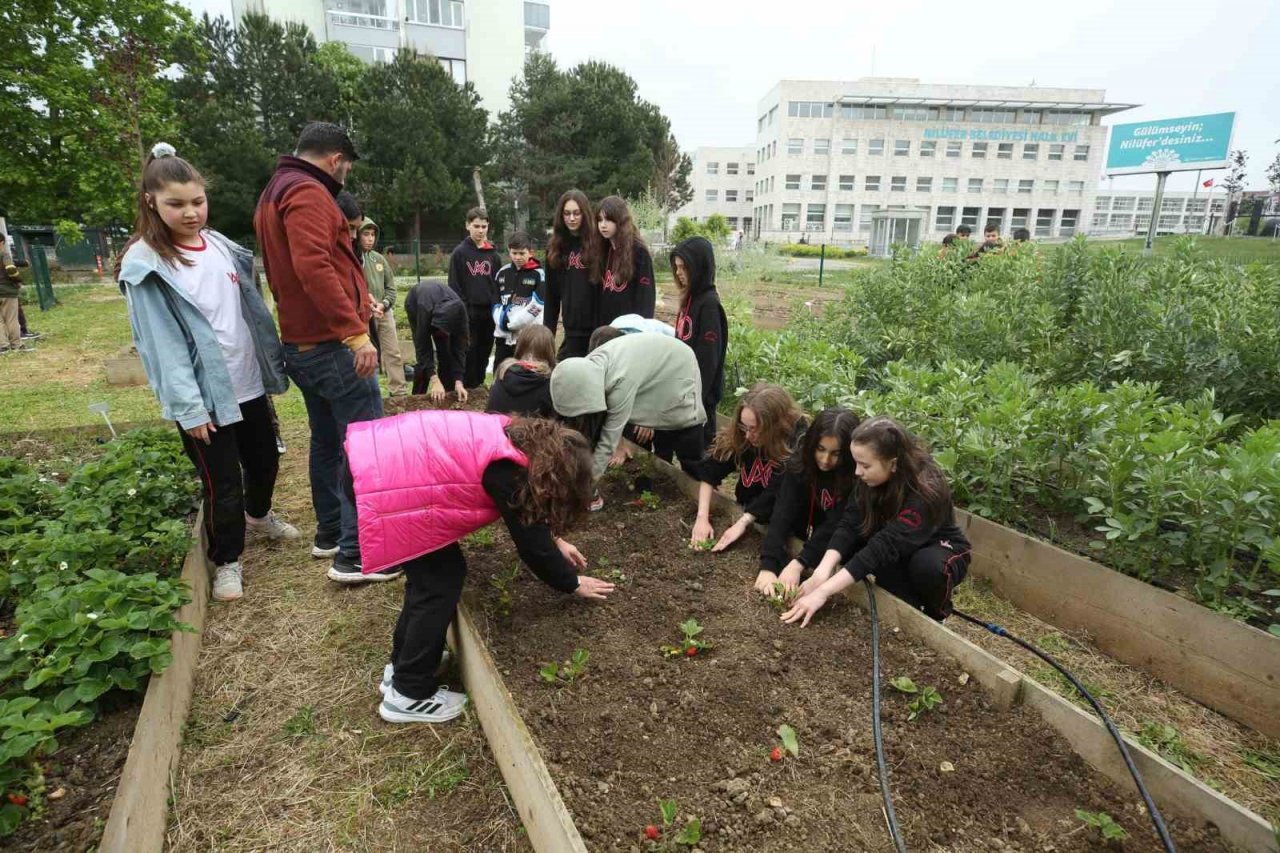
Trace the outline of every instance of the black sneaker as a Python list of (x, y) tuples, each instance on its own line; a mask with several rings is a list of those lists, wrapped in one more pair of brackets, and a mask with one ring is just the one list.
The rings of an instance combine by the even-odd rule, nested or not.
[(21, 338), (25, 340), (36, 340), (44, 337), (43, 333), (42, 333), (29, 330), (21, 333)]
[(327, 572), (327, 577), (335, 582), (345, 584), (359, 584), (364, 583), (390, 581), (398, 578), (403, 574), (403, 570), (397, 566), (370, 573), (364, 573), (361, 561), (338, 552)]
[(325, 558), (336, 557), (339, 553), (339, 545), (336, 539), (331, 539), (322, 534), (317, 534), (314, 539), (312, 553), (313, 557), (320, 559)]

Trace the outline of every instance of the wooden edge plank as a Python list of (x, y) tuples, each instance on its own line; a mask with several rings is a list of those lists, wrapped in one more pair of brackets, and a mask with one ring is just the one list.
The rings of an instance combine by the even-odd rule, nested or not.
[[(888, 593), (877, 593), (878, 612), (884, 627), (895, 627), (961, 664), (969, 674), (993, 694), (997, 705), (1022, 701), (1034, 709), (1090, 765), (1113, 780), (1123, 790), (1133, 789), (1133, 782), (1111, 738), (1101, 721), (1044, 687), (1009, 664)], [(1215, 825), (1225, 840), (1245, 850), (1280, 853), (1273, 830), (1266, 819), (1199, 782), (1126, 736), (1125, 741), (1157, 805), (1186, 816)], [(683, 492), (697, 497), (698, 483), (673, 465), (655, 459), (659, 467), (671, 474)], [(858, 583), (844, 593), (863, 609), (867, 607), (865, 587)], [(717, 492), (713, 497), (713, 507), (733, 512), (733, 501)], [(793, 539), (790, 544), (793, 552), (799, 549), (800, 541)]]
[(167, 826), (172, 779), (180, 758), (183, 728), (190, 707), (208, 603), (211, 567), (207, 558), (202, 509), (196, 516), (193, 540), (184, 562), (181, 578), (190, 588), (192, 600), (178, 610), (175, 618), (195, 628), (194, 632), (174, 631), (171, 640), (172, 663), (163, 673), (150, 679), (129, 750), (98, 850), (104, 853), (159, 853), (163, 850)]
[(536, 743), (521, 717), (496, 665), (475, 625), (465, 604), (460, 604), (451, 630), (464, 682), (473, 707), (534, 849), (540, 853), (586, 853), (587, 849), (552, 779)]

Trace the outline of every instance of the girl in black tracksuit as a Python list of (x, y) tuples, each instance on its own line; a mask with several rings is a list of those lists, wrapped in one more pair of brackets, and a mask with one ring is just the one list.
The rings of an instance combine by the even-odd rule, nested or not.
[(950, 614), (952, 589), (965, 578), (970, 561), (970, 544), (956, 523), (947, 477), (920, 441), (892, 418), (877, 417), (861, 424), (854, 432), (850, 446), (858, 482), (819, 566), (801, 588), (803, 595), (783, 617), (784, 621), (805, 623), (834, 594), (872, 574), (878, 586), (940, 621)]
[(610, 196), (601, 201), (597, 218), (597, 225), (601, 239), (601, 251), (597, 253), (594, 265), (595, 279), (600, 282), (599, 306), (595, 326), (609, 325), (615, 318), (627, 314), (637, 314), (644, 318), (653, 318), (656, 300), (652, 257), (636, 228), (625, 200), (618, 196)]
[(715, 287), (715, 259), (712, 244), (703, 237), (695, 237), (681, 243), (671, 252), (671, 261), (679, 302), (675, 325), (676, 337), (689, 345), (697, 358), (702, 385), (702, 396), (707, 419), (704, 429), (705, 445), (710, 446), (716, 436), (717, 408), (723, 396), (724, 368), (728, 334), (727, 318)]
[[(773, 596), (775, 583), (781, 582), (787, 590), (798, 587), (803, 569), (815, 567), (829, 546), (829, 541), (844, 513), (845, 505), (855, 482), (855, 468), (850, 451), (851, 436), (861, 420), (855, 413), (843, 408), (829, 408), (820, 413), (806, 432), (799, 450), (788, 462), (761, 550), (760, 569), (754, 587), (763, 594)], [(788, 542), (793, 536), (805, 542), (802, 551), (796, 558), (788, 560)]]
[(725, 532), (711, 550), (720, 551), (735, 543), (756, 520), (767, 523), (772, 513), (782, 478), (782, 470), (803, 434), (806, 423), (802, 412), (785, 389), (771, 383), (757, 383), (739, 402), (732, 423), (721, 429), (707, 454), (693, 469), (694, 476), (700, 481), (698, 512), (690, 537), (691, 548), (715, 536), (710, 520), (711, 497), (725, 476), (736, 470), (738, 475), (734, 498), (745, 512)]
[(593, 212), (585, 194), (572, 188), (561, 196), (557, 205), (555, 220), (546, 258), (546, 309), (544, 322), (554, 336), (559, 324), (564, 326), (564, 339), (558, 354), (559, 359), (587, 355), (589, 337), (597, 325), (599, 286), (590, 276), (599, 241)]

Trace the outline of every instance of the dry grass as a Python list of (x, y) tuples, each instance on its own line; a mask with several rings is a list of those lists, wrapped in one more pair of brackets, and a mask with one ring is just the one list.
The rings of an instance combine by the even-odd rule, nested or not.
[(168, 843), (172, 850), (358, 850), (469, 851), (528, 850), (528, 844), (477, 722), (471, 715), (449, 726), (391, 726), (377, 718), (377, 690), (402, 592), (400, 583), (341, 589), (324, 578), (325, 561), (311, 558), (309, 533), (314, 529), (306, 477), (306, 424), (284, 424), (288, 446), (277, 489), (277, 509), (303, 531), (305, 539), (288, 545), (252, 547), (246, 554), (246, 597), (234, 604), (211, 604), (175, 792)]
[[(1246, 753), (1268, 756), (1280, 766), (1280, 744), (1199, 704), (1145, 672), (1106, 656), (1092, 645), (1087, 633), (1067, 633), (1026, 613), (995, 594), (987, 582), (971, 580), (956, 589), (955, 607), (976, 617), (998, 623), (1017, 636), (1040, 647), (1069, 669), (1094, 693), (1124, 732), (1138, 736), (1151, 724), (1173, 727), (1175, 739), (1163, 739), (1162, 755), (1237, 802), (1280, 824), (1280, 774), (1268, 774), (1245, 762)], [(974, 625), (953, 617), (948, 626), (1058, 693), (1084, 705), (1069, 683), (1061, 675), (1029, 652)]]

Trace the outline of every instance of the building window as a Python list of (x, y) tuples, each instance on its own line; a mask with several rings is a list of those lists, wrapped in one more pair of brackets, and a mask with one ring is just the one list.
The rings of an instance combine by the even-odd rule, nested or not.
[(771, 193), (775, 191), (776, 187), (775, 176), (770, 176), (768, 179), (768, 189), (767, 191)]
[(804, 146), (804, 138), (789, 138), (787, 153), (793, 156), (802, 154)]
[(1187, 213), (1198, 214), (1204, 214), (1206, 207), (1206, 201), (1203, 199), (1188, 200)]
[(1135, 208), (1135, 198), (1131, 196), (1127, 197), (1116, 197), (1113, 202), (1112, 209), (1115, 211), (1133, 211)]
[(846, 155), (853, 155), (857, 153), (858, 147), (858, 140), (855, 138), (843, 138), (841, 141), (841, 154)]
[(961, 157), (962, 151), (962, 141), (950, 141), (947, 143), (946, 154), (947, 158), (957, 159)]
[(1036, 237), (1047, 237), (1051, 236), (1056, 213), (1055, 209), (1039, 209), (1037, 213), (1035, 232)]
[(869, 154), (872, 156), (880, 156), (884, 155), (885, 141), (882, 137), (879, 139), (871, 139), (869, 143)]
[(959, 122), (965, 121), (965, 109), (961, 108), (955, 108), (945, 107), (940, 109), (939, 113), (940, 121)]
[(993, 192), (997, 194), (1007, 194), (1009, 187), (1009, 179), (998, 178), (993, 180)]
[(737, 230), (739, 222), (738, 217), (727, 217), (727, 224), (731, 230)]
[(719, 174), (719, 162), (708, 162), (706, 165), (706, 174), (709, 176), (714, 176)]
[(986, 159), (988, 148), (988, 143), (984, 142), (976, 142), (972, 144), (971, 155), (972, 159)]
[(922, 141), (920, 147), (920, 156), (923, 158), (931, 158), (935, 156), (937, 145), (937, 141)]
[(1051, 161), (1060, 161), (1064, 160), (1065, 150), (1065, 144), (1050, 144), (1048, 158)]
[(1010, 225), (1010, 229), (1027, 228), (1030, 215), (1030, 208), (1014, 208)]
[(980, 194), (983, 190), (984, 179), (980, 178), (969, 178), (968, 183), (967, 192), (971, 194)]
[(1139, 215), (1135, 217), (1133, 225), (1129, 223), (1130, 215), (1112, 215), (1112, 225), (1127, 229), (1132, 228), (1140, 231), (1144, 233), (1149, 229), (1151, 218), (1149, 215)]
[[(463, 12), (463, 3), (456, 0), (408, 0), (405, 5), (405, 10), (408, 20), (412, 23), (433, 25), (447, 27), (460, 28), (464, 27)], [(538, 27), (537, 23), (530, 23), (531, 12), (537, 17), (545, 16), (545, 23), (540, 28), (549, 30), (549, 6), (525, 2), (523, 7), (526, 26)]]
[(896, 106), (891, 109), (891, 115), (893, 120), (902, 121), (931, 121), (937, 119), (938, 112), (937, 108)]
[(814, 138), (814, 154), (819, 155), (828, 155), (830, 152), (830, 138)]
[(1076, 161), (1087, 161), (1089, 158), (1090, 145), (1074, 145), (1073, 160)]
[(859, 215), (859, 231), (862, 233), (870, 233), (872, 226), (872, 214), (879, 209), (879, 205), (861, 205)]
[(1019, 123), (1033, 125), (1041, 123), (1041, 112), (1037, 110), (1023, 110), (1020, 114), (1019, 119)]
[(799, 225), (801, 205), (798, 203), (785, 203), (782, 210), (781, 225), (781, 230), (789, 232), (799, 230)]
[(825, 191), (827, 188), (827, 174), (815, 174), (811, 176), (811, 191)]
[(977, 229), (982, 207), (963, 207), (961, 215), (961, 225), (966, 225), (973, 229)]
[(1034, 160), (1038, 159), (1039, 145), (1038, 143), (1025, 143), (1023, 149), (1022, 159), (1027, 160)]
[(856, 188), (854, 175), (839, 175), (838, 189), (841, 191), (854, 191)]
[(785, 178), (784, 190), (799, 190), (801, 183), (801, 174), (787, 174)]
[(754, 190), (749, 189), (745, 191), (745, 197), (744, 199), (746, 203), (750, 203), (754, 201)]
[(1024, 193), (1028, 194), (1032, 192), (1034, 188), (1034, 179), (1028, 179), (1026, 180), (1019, 180), (1018, 185), (1018, 193)]
[(998, 143), (997, 154), (997, 159), (1005, 160), (1009, 160), (1013, 159), (1014, 143)]
[(969, 110), (968, 120), (972, 122), (983, 123), (1014, 123), (1015, 119), (1015, 111), (1007, 109), (975, 108)]
[(1090, 227), (1095, 231), (1106, 227), (1108, 216), (1106, 213), (1095, 212), (1092, 218)]
[(907, 187), (907, 178), (904, 176), (895, 176), (891, 178), (891, 192), (905, 192)]
[(903, 157), (909, 156), (911, 144), (909, 140), (895, 140), (894, 151), (894, 156)]
[(831, 117), (834, 112), (834, 103), (799, 101), (789, 101), (788, 106), (788, 116), (799, 118), (816, 118)]
[(958, 178), (952, 177), (943, 177), (942, 190), (945, 193), (956, 193), (958, 190)]
[(735, 176), (739, 174), (739, 162), (731, 162), (726, 164), (726, 174), (730, 176)]
[(1110, 210), (1112, 200), (1110, 196), (1097, 196), (1095, 203), (1095, 210)]
[(887, 116), (887, 108), (883, 106), (866, 106), (840, 105), (840, 117), (846, 119), (861, 119), (868, 120), (885, 119)]
[(932, 192), (932, 177), (917, 177), (916, 182), (916, 192)]
[(746, 174), (750, 176), (755, 174), (755, 163), (746, 163)]
[(1180, 198), (1174, 198), (1166, 197), (1162, 199), (1161, 213), (1182, 213), (1184, 206), (1184, 200)]
[(825, 230), (825, 218), (826, 204), (808, 204), (806, 214), (806, 231), (821, 231)]
[(724, 199), (726, 203), (736, 203), (738, 200), (738, 190), (732, 189), (726, 189)]
[(1158, 220), (1158, 230), (1172, 230), (1177, 227), (1180, 217), (1176, 215), (1161, 215)]
[(1154, 199), (1150, 197), (1145, 197), (1137, 199), (1137, 210), (1140, 212), (1146, 212), (1148, 213), (1152, 211), (1154, 207)]
[(955, 206), (939, 206), (936, 211), (935, 222), (935, 231), (950, 231), (954, 226), (955, 210)]
[(1084, 181), (1068, 181), (1068, 191), (1072, 193), (1083, 193), (1084, 189)]
[(854, 205), (850, 204), (837, 204), (834, 208), (834, 218), (833, 231), (838, 232), (852, 233), (853, 228), (853, 221)]
[(1091, 117), (1090, 113), (1084, 112), (1060, 111), (1050, 111), (1045, 114), (1044, 119), (1044, 124), (1049, 124), (1083, 126), (1089, 126)]
[(705, 191), (705, 200), (708, 202), (718, 202), (718, 190), (714, 189), (710, 189)]
[(1064, 209), (1061, 214), (1059, 232), (1060, 236), (1071, 236), (1075, 233), (1079, 216), (1079, 209)]
[(864, 190), (870, 192), (875, 192), (880, 191), (880, 176), (876, 175), (869, 175), (865, 177), (865, 183)]
[(1050, 193), (1054, 194), (1058, 193), (1060, 182), (1057, 180), (1045, 180), (1042, 187), (1042, 191), (1046, 193)]

